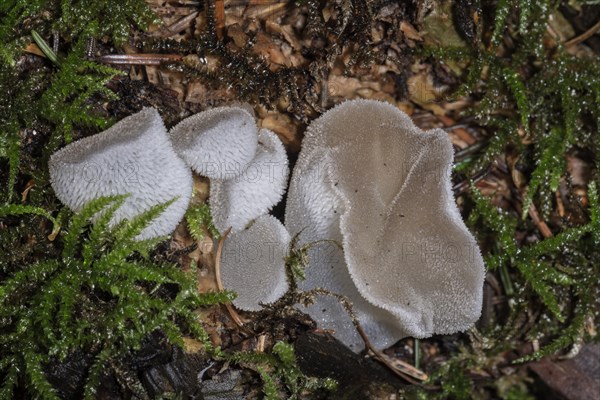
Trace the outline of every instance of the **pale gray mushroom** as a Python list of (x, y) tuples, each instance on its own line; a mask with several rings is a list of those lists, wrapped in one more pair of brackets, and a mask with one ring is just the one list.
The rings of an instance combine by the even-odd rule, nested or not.
[(211, 180), (210, 195), (209, 199), (214, 225), (223, 234), (230, 226), (233, 232), (238, 232), (244, 229), (254, 219), (269, 212), (281, 199), (285, 190), (289, 171), (286, 151), (280, 139), (272, 131), (261, 129), (258, 136), (259, 144), (254, 158), (244, 168), (241, 175), (232, 179), (222, 180), (215, 179)]
[(269, 215), (261, 215), (246, 230), (230, 235), (224, 243), (220, 266), (220, 273), (224, 288), (236, 292), (239, 296), (232, 302), (236, 307), (249, 311), (257, 311), (261, 309), (260, 304), (268, 304), (274, 302), (284, 294), (288, 287), (285, 271), (285, 258), (288, 252), (290, 237), (282, 223), (274, 217)]
[[(477, 243), (464, 224), (454, 200), (450, 178), (453, 150), (446, 133), (441, 130), (423, 131), (416, 127), (408, 116), (392, 105), (372, 100), (345, 101), (310, 124), (302, 144), (302, 149), (291, 180), (287, 203), (285, 224), (292, 236), (300, 232), (300, 245), (326, 239), (334, 239), (342, 244), (343, 252), (332, 245), (316, 244), (309, 252), (310, 262), (302, 289), (321, 287), (348, 296), (353, 303), (360, 321), (375, 346), (383, 348), (406, 336), (427, 337), (436, 334), (448, 334), (469, 328), (478, 318), (481, 310), (484, 266)], [(354, 350), (362, 349), (363, 345), (349, 319), (334, 299), (322, 297), (307, 311), (324, 329), (335, 329), (337, 337)]]
[(50, 181), (57, 196), (63, 203), (77, 213), (87, 202), (103, 196), (129, 194), (121, 207), (117, 209), (111, 221), (112, 226), (124, 219), (131, 219), (154, 206), (178, 198), (169, 207), (137, 236), (137, 241), (170, 234), (174, 230), (186, 211), (192, 193), (192, 180), (191, 171), (173, 150), (161, 117), (154, 108), (145, 108), (141, 111), (121, 120), (105, 131), (72, 143), (52, 155), (49, 163)]
[(175, 150), (194, 171), (211, 179), (230, 179), (241, 175), (250, 161), (254, 158), (257, 148), (258, 139), (257, 135), (258, 129), (253, 115), (244, 108), (235, 106), (233, 107), (218, 107), (194, 115), (185, 119), (171, 129), (170, 134)]

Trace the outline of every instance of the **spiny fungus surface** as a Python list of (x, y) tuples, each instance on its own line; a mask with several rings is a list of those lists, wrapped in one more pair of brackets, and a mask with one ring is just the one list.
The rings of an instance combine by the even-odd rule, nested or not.
[[(261, 309), (260, 303), (266, 304), (274, 302), (285, 293), (288, 287), (285, 274), (285, 258), (288, 252), (290, 238), (289, 234), (281, 222), (273, 216), (267, 215), (262, 215), (255, 220), (250, 227), (243, 231), (231, 235), (225, 242), (222, 255), (220, 272), (222, 281), (225, 289), (235, 291), (238, 295), (233, 302), (235, 306), (241, 309), (251, 311), (257, 311)], [(255, 290), (247, 290), (251, 287)]]
[[(453, 150), (446, 133), (440, 130), (423, 131), (416, 127), (409, 117), (394, 106), (378, 101), (356, 100), (342, 103), (313, 122), (308, 128), (290, 185), (286, 214), (286, 225), (291, 235), (300, 234), (300, 245), (326, 239), (335, 239), (343, 245), (343, 257), (330, 244), (315, 245), (309, 252), (310, 262), (302, 288), (323, 287), (348, 296), (353, 302), (367, 333), (381, 345), (390, 344), (404, 336), (427, 337), (436, 333), (445, 334), (467, 329), (478, 319), (481, 309), (484, 267), (476, 241), (466, 228), (454, 201), (450, 179)], [(362, 345), (347, 317), (328, 299), (320, 299), (307, 312), (325, 328), (334, 328), (338, 337), (353, 349), (360, 349)]]
[(240, 107), (218, 107), (194, 115), (185, 119), (171, 129), (170, 134), (175, 150), (195, 172), (211, 179), (229, 179), (241, 176), (248, 164), (254, 157), (258, 147), (257, 127), (253, 115), (245, 109)]
[(123, 119), (105, 131), (72, 143), (52, 155), (49, 164), (51, 184), (57, 196), (63, 203), (76, 212), (80, 211), (86, 203), (103, 196), (130, 194), (122, 206), (115, 212), (110, 224), (114, 225), (124, 219), (131, 219), (156, 205), (176, 199), (167, 209), (139, 234), (136, 239), (143, 240), (169, 234), (173, 231), (183, 216), (191, 197), (192, 187), (191, 171), (177, 155), (173, 149), (162, 120), (157, 111), (152, 108), (145, 108), (141, 111)]
[(260, 216), (267, 213), (281, 200), (286, 188), (289, 171), (287, 154), (281, 141), (275, 133), (265, 129), (261, 129), (258, 136), (259, 145), (254, 157), (244, 169), (240, 176), (225, 180), (211, 180), (210, 199), (210, 204), (215, 227), (222, 233), (231, 226), (233, 232), (238, 232), (244, 229), (251, 221)]

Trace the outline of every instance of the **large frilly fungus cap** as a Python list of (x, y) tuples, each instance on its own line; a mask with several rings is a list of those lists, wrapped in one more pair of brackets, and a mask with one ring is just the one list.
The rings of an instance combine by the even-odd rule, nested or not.
[(226, 180), (211, 180), (210, 201), (211, 210), (215, 227), (222, 233), (231, 226), (233, 232), (238, 232), (244, 229), (249, 222), (266, 213), (281, 200), (287, 183), (288, 171), (288, 161), (285, 149), (280, 139), (272, 131), (261, 129), (258, 136), (259, 144), (254, 158), (244, 168), (240, 176)]
[(192, 193), (192, 180), (191, 171), (173, 150), (161, 118), (154, 108), (145, 108), (141, 111), (123, 119), (104, 132), (80, 140), (70, 144), (52, 155), (49, 164), (51, 184), (58, 198), (75, 212), (80, 211), (87, 202), (103, 196), (129, 194), (124, 203), (115, 213), (111, 221), (113, 225), (124, 219), (131, 219), (156, 205), (167, 202), (177, 197), (176, 201), (139, 234), (135, 239), (142, 240), (169, 234), (174, 230), (186, 211)]
[(260, 303), (266, 304), (274, 302), (285, 293), (288, 287), (285, 274), (285, 258), (288, 252), (290, 237), (282, 223), (274, 217), (269, 215), (263, 215), (256, 219), (248, 229), (231, 235), (225, 242), (221, 259), (220, 275), (225, 289), (236, 292), (238, 296), (233, 302), (236, 307), (249, 311), (257, 311), (261, 309)]
[[(454, 200), (450, 178), (453, 150), (446, 133), (441, 130), (423, 131), (416, 127), (408, 116), (392, 105), (372, 100), (345, 101), (310, 124), (302, 144), (302, 149), (291, 180), (286, 209), (286, 226), (292, 236), (300, 232), (299, 245), (325, 239), (334, 239), (342, 244), (343, 252), (326, 243), (316, 244), (309, 252), (310, 262), (302, 288), (323, 287), (348, 296), (353, 303), (362, 324), (375, 346), (383, 348), (406, 336), (427, 337), (433, 334), (447, 334), (469, 328), (478, 318), (481, 310), (484, 266), (477, 243), (464, 224)], [(307, 310), (322, 328), (335, 329), (338, 338), (355, 350), (361, 350), (363, 345), (352, 324), (336, 301), (323, 297)]]
[(257, 149), (257, 133), (258, 129), (254, 117), (246, 109), (239, 107), (218, 107), (194, 115), (185, 119), (171, 129), (170, 134), (175, 150), (193, 170), (199, 174), (212, 179), (227, 179), (241, 175), (247, 165), (253, 158)]

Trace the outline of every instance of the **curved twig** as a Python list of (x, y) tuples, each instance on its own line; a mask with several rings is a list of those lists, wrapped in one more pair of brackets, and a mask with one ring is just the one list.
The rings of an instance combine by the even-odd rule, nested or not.
[[(215, 255), (215, 271), (217, 287), (219, 291), (223, 292), (224, 288), (221, 280), (220, 271), (220, 264), (223, 247), (225, 241), (231, 230), (230, 226), (224, 233), (221, 237), (218, 242), (217, 249)], [(228, 303), (224, 304), (228, 311), (232, 319), (238, 327), (242, 328), (244, 325), (239, 315), (232, 305)]]
[(568, 47), (578, 44), (586, 40), (592, 36), (599, 31), (600, 31), (600, 21), (598, 21), (598, 22), (586, 31), (580, 35), (577, 36), (569, 40), (564, 43), (565, 46)]

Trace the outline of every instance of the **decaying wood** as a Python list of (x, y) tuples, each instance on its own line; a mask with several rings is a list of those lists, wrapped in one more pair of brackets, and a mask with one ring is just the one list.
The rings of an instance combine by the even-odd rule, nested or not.
[(305, 374), (324, 378), (328, 377), (336, 379), (341, 390), (331, 394), (331, 399), (373, 399), (388, 398), (399, 393), (404, 386), (394, 373), (375, 362), (354, 353), (330, 335), (326, 335), (310, 332), (299, 336), (294, 345), (298, 360), (298, 364)]
[(572, 359), (559, 362), (553, 361), (547, 358), (531, 364), (529, 367), (545, 384), (561, 398), (569, 399), (588, 400), (596, 400), (600, 398), (600, 344), (589, 344), (584, 347), (578, 356)]

